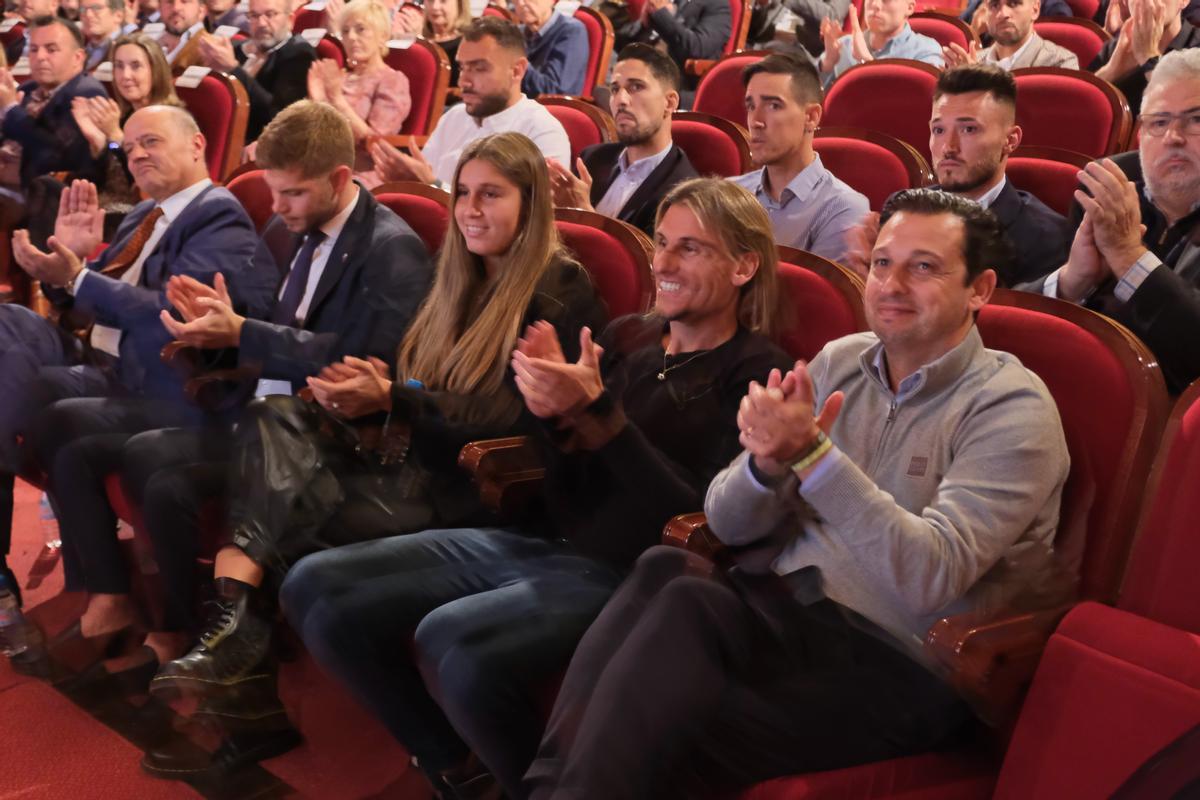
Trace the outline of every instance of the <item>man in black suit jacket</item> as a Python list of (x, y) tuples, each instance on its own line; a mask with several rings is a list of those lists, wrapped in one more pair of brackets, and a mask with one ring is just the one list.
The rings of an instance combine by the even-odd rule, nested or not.
[(291, 17), (287, 0), (251, 0), (248, 16), (251, 38), (235, 48), (229, 39), (204, 34), (199, 44), (199, 56), (202, 63), (214, 69), (229, 72), (245, 86), (250, 102), (250, 112), (246, 135), (247, 143), (255, 141), (263, 129), (282, 109), (307, 96), (307, 76), (310, 65), (318, 58), (315, 49), (300, 37), (291, 35)]
[[(50, 254), (33, 247), (25, 230), (14, 233), (14, 253), (18, 264), (40, 282), (54, 305), (82, 323), (95, 322), (85, 342), (15, 303), (0, 307), (0, 501), (11, 497), (12, 476), (45, 447), (49, 452), (73, 431), (51, 427), (45, 436), (33, 425), (36, 414), (60, 398), (103, 398), (104, 419), (96, 423), (106, 430), (141, 429), (176, 423), (187, 416), (180, 377), (160, 363), (159, 352), (168, 339), (157, 317), (166, 304), (165, 287), (169, 278), (179, 274), (210, 282), (219, 271), (234, 277), (247, 266), (256, 241), (253, 226), (238, 202), (226, 189), (213, 186), (207, 174), (204, 139), (186, 110), (158, 106), (137, 111), (126, 124), (125, 139), (130, 168), (140, 189), (150, 198), (130, 211), (111, 243), (94, 262), (83, 262), (100, 244), (102, 215), (93, 185), (77, 180), (63, 195)], [(80, 567), (72, 547), (64, 545), (64, 563), (68, 588), (80, 588)], [(0, 516), (0, 547), (7, 552), (11, 515)], [(126, 405), (122, 398), (144, 396), (155, 398), (143, 408)], [(247, 292), (237, 299), (246, 306), (263, 305)], [(41, 467), (50, 467), (51, 456), (42, 454)]]
[(997, 215), (1014, 255), (1011, 263), (997, 269), (1000, 284), (1010, 286), (1044, 276), (1063, 262), (1070, 246), (1070, 230), (1065, 218), (1028, 193), (1015, 188), (1004, 176), (1008, 158), (1020, 143), (1021, 130), (1015, 123), (1016, 86), (1010, 74), (996, 66), (975, 64), (944, 71), (937, 82), (932, 113), (930, 147), (938, 188), (976, 200)]
[(618, 49), (631, 42), (663, 43), (671, 59), (681, 66), (689, 59), (714, 59), (719, 58), (732, 33), (732, 17), (728, 0), (647, 0), (639, 19), (625, 25), (619, 30), (616, 42)]
[(1179, 393), (1200, 376), (1200, 257), (1200, 114), (1200, 49), (1168, 52), (1152, 75), (1143, 98), (1139, 150), (1091, 163), (1081, 174), (1083, 195), (1071, 217), (1080, 221), (1068, 262), (1053, 274), (1019, 288), (1082, 304), (1122, 323), (1141, 339), (1157, 358), (1170, 392)]
[[(70, 111), (75, 97), (107, 97), (107, 92), (100, 83), (82, 72), (86, 56), (82, 34), (74, 24), (60, 18), (47, 16), (35, 19), (30, 23), (28, 52), (32, 80), (18, 87), (6, 70), (0, 73), (0, 111), (4, 116), (1, 131), (6, 142), (19, 144), (21, 149), (20, 178), (22, 187), (27, 187), (33, 178), (55, 171), (66, 171), (83, 178), (98, 177), (99, 162), (91, 156), (90, 150)], [(19, 92), (25, 93), (18, 102)]]
[(658, 203), (677, 183), (698, 176), (683, 151), (672, 143), (670, 119), (679, 102), (680, 74), (677, 66), (667, 56), (646, 44), (634, 43), (623, 48), (618, 56), (611, 82), (610, 107), (618, 132), (618, 142), (595, 145), (583, 150), (576, 166), (578, 177), (556, 161), (548, 161), (557, 205), (595, 210), (633, 225), (652, 237)]

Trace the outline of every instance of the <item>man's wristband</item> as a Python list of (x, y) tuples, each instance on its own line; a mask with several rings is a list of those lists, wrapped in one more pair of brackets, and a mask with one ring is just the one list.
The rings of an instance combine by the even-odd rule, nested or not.
[(821, 430), (817, 435), (809, 449), (796, 460), (789, 465), (789, 469), (799, 477), (801, 473), (815, 463), (833, 447), (833, 443)]

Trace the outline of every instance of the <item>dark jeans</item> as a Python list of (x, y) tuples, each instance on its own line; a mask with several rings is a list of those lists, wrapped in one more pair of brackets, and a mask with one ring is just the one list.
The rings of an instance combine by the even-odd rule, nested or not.
[(347, 686), (432, 773), (450, 768), (473, 750), (510, 792), (517, 790), (542, 734), (544, 702), (581, 636), (621, 580), (618, 571), (575, 552), (566, 544), (528, 537), (507, 529), (466, 528), (428, 531), (340, 548), (307, 557), (291, 569), (281, 592), (281, 606), (315, 658)]
[(866, 629), (871, 625), (826, 598), (804, 606), (777, 576), (712, 576), (708, 563), (679, 549), (660, 547), (647, 552), (580, 642), (561, 687), (543, 742), (518, 797), (623, 799), (704, 796), (730, 791), (781, 775), (843, 767), (933, 749), (961, 730), (970, 718), (965, 705), (935, 676)]

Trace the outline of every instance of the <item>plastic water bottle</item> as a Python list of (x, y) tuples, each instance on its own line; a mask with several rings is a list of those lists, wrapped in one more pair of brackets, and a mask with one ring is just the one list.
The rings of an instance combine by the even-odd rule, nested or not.
[(7, 576), (0, 574), (0, 653), (6, 656), (11, 657), (24, 653), (28, 648), (26, 633), (27, 627), (16, 598), (9, 584)]
[(40, 524), (44, 537), (46, 549), (54, 550), (60, 548), (62, 544), (59, 527), (54, 511), (47, 495), (44, 491), (39, 502), (40, 515)]

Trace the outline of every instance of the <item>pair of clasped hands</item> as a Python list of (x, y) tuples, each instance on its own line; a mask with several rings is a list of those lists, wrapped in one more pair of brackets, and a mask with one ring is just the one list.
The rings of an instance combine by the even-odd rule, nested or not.
[(739, 442), (752, 457), (757, 471), (772, 478), (783, 477), (791, 465), (813, 449), (819, 432), (829, 433), (844, 403), (844, 394), (838, 390), (827, 398), (820, 413), (816, 414), (814, 385), (805, 360), (798, 360), (786, 374), (777, 368), (772, 370), (765, 385), (752, 381), (738, 411)]

